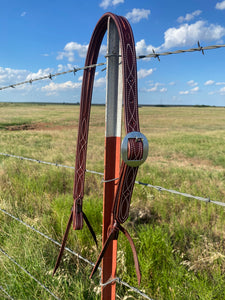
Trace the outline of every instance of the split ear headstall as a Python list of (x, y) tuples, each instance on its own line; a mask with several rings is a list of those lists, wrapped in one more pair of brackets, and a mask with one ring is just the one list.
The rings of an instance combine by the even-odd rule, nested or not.
[[(126, 135), (121, 145), (122, 160), (120, 168), (120, 175), (117, 184), (117, 188), (111, 214), (112, 216), (112, 222), (108, 231), (108, 237), (105, 243), (90, 277), (92, 277), (98, 267), (105, 252), (111, 241), (117, 239), (120, 230), (126, 236), (130, 243), (132, 249), (138, 281), (140, 285), (141, 275), (137, 255), (134, 244), (128, 232), (121, 225), (126, 221), (129, 215), (129, 211), (132, 193), (139, 165), (143, 163), (147, 157), (148, 153), (148, 143), (146, 138), (140, 131), (139, 126), (137, 84), (136, 53), (132, 30), (126, 18), (109, 13), (105, 13), (101, 18), (96, 25), (89, 44), (85, 66), (96, 64), (101, 44), (107, 28), (108, 18), (111, 18), (114, 22), (118, 31), (120, 42), (122, 61), (123, 83), (124, 118)], [(96, 235), (85, 214), (82, 209), (86, 163), (86, 162), (89, 122), (92, 93), (95, 73), (95, 67), (84, 69), (81, 97), (79, 125), (76, 156), (74, 186), (73, 195), (74, 203), (63, 239), (61, 247), (53, 274), (55, 273), (59, 265), (64, 249), (70, 227), (73, 221), (73, 229), (77, 230), (82, 229), (84, 219), (97, 245)]]

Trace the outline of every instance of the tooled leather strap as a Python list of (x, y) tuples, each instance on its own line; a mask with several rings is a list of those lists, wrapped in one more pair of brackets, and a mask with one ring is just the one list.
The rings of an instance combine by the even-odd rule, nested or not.
[[(112, 18), (116, 25), (119, 34), (121, 49), (123, 77), (123, 95), (125, 119), (125, 129), (127, 134), (140, 131), (139, 126), (137, 91), (137, 81), (136, 58), (135, 47), (132, 30), (127, 20), (123, 17), (115, 15), (111, 13), (105, 13), (98, 22), (95, 28), (90, 41), (86, 59), (85, 66), (96, 64), (102, 40), (107, 29), (108, 17)], [(72, 220), (74, 229), (82, 229), (83, 225), (83, 216), (85, 220), (95, 240), (96, 240), (95, 234), (82, 209), (82, 202), (84, 194), (84, 187), (88, 136), (91, 102), (95, 72), (95, 68), (88, 68), (84, 70), (81, 97), (79, 125), (76, 156), (74, 186), (73, 195), (74, 203), (61, 248), (54, 271), (55, 272), (59, 264)], [(128, 219), (131, 198), (136, 176), (138, 170), (138, 166), (129, 166), (122, 161), (119, 180), (113, 206), (112, 215), (112, 229), (104, 248), (106, 249), (112, 239), (117, 239), (119, 230), (123, 232), (127, 237), (131, 245), (134, 256), (135, 264), (139, 282), (140, 282), (140, 271), (135, 248), (132, 240), (128, 233), (120, 224), (124, 223)], [(138, 161), (142, 159), (143, 153), (143, 143), (142, 138), (132, 137), (127, 140), (127, 160)], [(103, 249), (96, 264), (98, 266), (104, 254), (104, 249)], [(91, 276), (94, 274), (94, 269)]]

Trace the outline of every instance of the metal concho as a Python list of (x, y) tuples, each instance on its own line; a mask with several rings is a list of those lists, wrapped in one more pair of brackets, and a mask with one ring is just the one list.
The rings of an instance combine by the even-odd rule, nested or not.
[[(148, 150), (149, 148), (147, 139), (143, 134), (139, 132), (134, 131), (129, 133), (124, 137), (124, 138), (121, 145), (121, 152), (123, 161), (129, 166), (134, 167), (140, 166), (146, 159), (148, 155)], [(138, 160), (128, 160), (128, 143), (129, 139), (133, 139), (142, 140), (143, 146), (143, 155), (142, 159)]]

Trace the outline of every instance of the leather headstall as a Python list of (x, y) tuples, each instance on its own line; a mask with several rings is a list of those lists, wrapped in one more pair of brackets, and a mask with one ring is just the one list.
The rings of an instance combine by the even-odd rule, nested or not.
[[(108, 237), (99, 256), (95, 266), (93, 269), (90, 278), (95, 273), (108, 246), (111, 241), (118, 238), (119, 230), (128, 238), (132, 249), (138, 281), (140, 285), (141, 275), (137, 255), (134, 244), (129, 234), (121, 225), (128, 219), (132, 193), (139, 165), (147, 158), (148, 150), (148, 142), (144, 135), (140, 132), (138, 110), (137, 81), (136, 55), (133, 34), (129, 23), (126, 18), (110, 13), (105, 13), (98, 22), (95, 28), (90, 41), (86, 58), (85, 66), (89, 66), (97, 63), (100, 47), (107, 28), (107, 24), (109, 16), (114, 22), (118, 31), (120, 42), (122, 61), (123, 85), (124, 118), (126, 135), (122, 143), (121, 154), (122, 152), (122, 160), (120, 168), (120, 175), (117, 184), (117, 188), (112, 210), (112, 222), (108, 232)], [(59, 265), (64, 250), (70, 227), (73, 221), (73, 229), (77, 230), (82, 229), (84, 219), (97, 245), (97, 240), (94, 231), (87, 218), (82, 208), (84, 189), (88, 136), (91, 102), (95, 72), (95, 68), (91, 67), (84, 70), (81, 95), (79, 124), (76, 154), (75, 173), (73, 195), (74, 202), (55, 267), (53, 273), (55, 273)]]

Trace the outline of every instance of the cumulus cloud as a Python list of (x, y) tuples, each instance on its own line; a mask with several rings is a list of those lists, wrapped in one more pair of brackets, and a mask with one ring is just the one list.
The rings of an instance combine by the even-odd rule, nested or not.
[[(78, 56), (85, 59), (88, 48), (88, 44), (83, 44), (83, 45), (76, 42), (70, 42), (66, 44), (64, 48), (64, 51), (58, 53), (57, 60), (61, 60), (65, 58), (67, 58), (69, 62), (73, 62), (75, 59), (75, 53), (78, 53)], [(101, 45), (100, 51), (100, 55), (104, 55), (106, 54), (107, 46), (105, 45)]]
[(199, 91), (199, 87), (197, 86), (193, 88), (189, 91), (192, 93), (194, 93)]
[(144, 78), (152, 74), (155, 69), (151, 69), (153, 68), (149, 69), (141, 69), (137, 72), (138, 76), (139, 79)]
[(191, 13), (187, 13), (184, 17), (182, 16), (180, 16), (177, 20), (179, 23), (188, 22), (193, 19), (197, 16), (199, 16), (202, 12), (201, 10), (197, 10)]
[(207, 41), (207, 42), (221, 39), (225, 34), (225, 27), (223, 27), (219, 25), (213, 24), (209, 24), (205, 21), (197, 21), (197, 22), (190, 25), (186, 23), (177, 28), (173, 27), (168, 29), (164, 34), (164, 44), (159, 48), (164, 49), (168, 49), (174, 47), (178, 47), (191, 46), (195, 44), (199, 40), (203, 41)]
[(164, 87), (162, 88), (158, 88), (164, 84), (158, 82), (154, 83), (151, 80), (149, 85), (152, 87), (148, 88), (145, 88), (141, 89), (141, 91), (146, 92), (166, 92), (167, 90), (168, 89)]
[(27, 70), (14, 69), (10, 68), (6, 68), (0, 67), (0, 84), (3, 85), (7, 85), (16, 83), (22, 81), (26, 80), (26, 78), (30, 72)]
[(217, 82), (216, 85), (225, 85), (225, 82)]
[(25, 11), (23, 12), (22, 12), (20, 16), (23, 17), (28, 13)]
[(69, 62), (73, 62), (75, 60), (74, 55), (75, 52), (77, 52), (79, 56), (84, 58), (86, 55), (88, 47), (88, 45), (83, 45), (76, 42), (70, 42), (65, 45), (64, 50), (63, 52), (59, 52), (57, 59), (60, 60), (64, 58), (65, 57), (67, 58)]
[(136, 23), (140, 22), (141, 19), (148, 19), (148, 17), (151, 11), (150, 10), (135, 8), (134, 7), (132, 11), (127, 13), (125, 17), (132, 23)]
[(224, 10), (225, 8), (225, 1), (221, 1), (223, 2), (217, 2), (215, 8), (219, 10)]
[(102, 0), (99, 6), (103, 8), (104, 9), (106, 9), (110, 6), (114, 6), (121, 3), (124, 3), (124, 0)]
[(76, 82), (68, 81), (67, 82), (59, 83), (51, 82), (47, 85), (43, 86), (41, 89), (43, 92), (52, 93), (60, 91), (63, 91), (71, 89), (76, 89), (81, 87), (81, 83), (80, 82)]
[(179, 93), (180, 95), (184, 95), (193, 94), (199, 91), (199, 87), (197, 86), (195, 86), (195, 87), (189, 90), (181, 91)]
[(193, 80), (191, 80), (187, 82), (188, 85), (193, 87), (198, 85), (198, 83)]
[(95, 79), (94, 82), (94, 87), (98, 88), (99, 87), (105, 87), (106, 85), (106, 77), (100, 77), (102, 78)]
[(47, 69), (39, 69), (38, 72), (34, 73), (29, 73), (26, 78), (26, 80), (37, 79), (37, 78), (47, 76), (54, 72), (54, 69), (50, 68), (45, 68)]
[(136, 54), (139, 55), (146, 55), (150, 53), (152, 53), (152, 49), (157, 49), (151, 45), (147, 45), (144, 39), (143, 39), (139, 41), (138, 41), (135, 46), (136, 48)]
[(204, 85), (206, 86), (213, 85), (215, 82), (213, 80), (209, 80), (205, 82)]
[(181, 95), (185, 95), (189, 94), (189, 91), (185, 90), (187, 91), (180, 91), (179, 94)]

